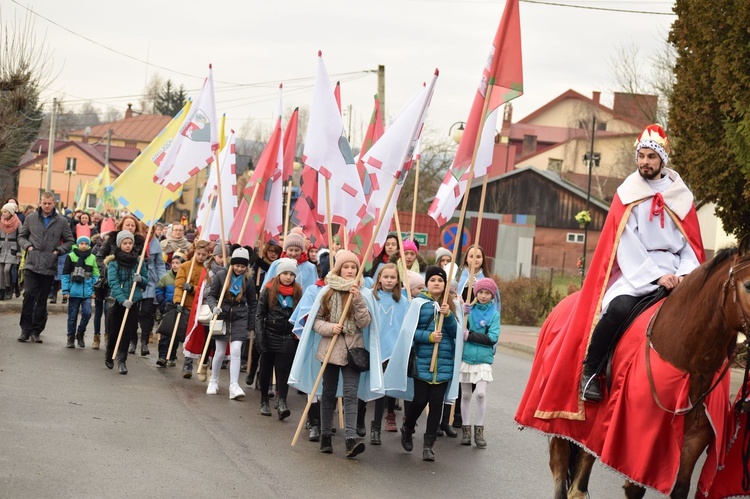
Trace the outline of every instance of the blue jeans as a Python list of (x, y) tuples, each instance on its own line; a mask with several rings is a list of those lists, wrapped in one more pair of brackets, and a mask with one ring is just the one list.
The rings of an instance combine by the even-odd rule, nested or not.
[(78, 325), (77, 332), (81, 334), (85, 332), (88, 323), (91, 316), (91, 297), (81, 298), (69, 297), (68, 304), (68, 309), (67, 334), (70, 338), (76, 334), (76, 324), (78, 318), (79, 308), (81, 315), (81, 320)]
[(104, 317), (105, 335), (108, 327), (107, 320), (109, 311), (104, 299), (95, 299), (94, 326), (94, 335), (100, 335), (101, 331), (102, 317)]

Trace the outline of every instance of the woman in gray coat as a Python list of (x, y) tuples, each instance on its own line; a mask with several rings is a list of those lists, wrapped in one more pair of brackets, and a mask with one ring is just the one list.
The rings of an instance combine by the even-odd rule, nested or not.
[(18, 230), (21, 224), (20, 220), (16, 214), (17, 205), (10, 203), (4, 205), (0, 211), (0, 301), (5, 300), (10, 300), (12, 296), (11, 268), (19, 263)]

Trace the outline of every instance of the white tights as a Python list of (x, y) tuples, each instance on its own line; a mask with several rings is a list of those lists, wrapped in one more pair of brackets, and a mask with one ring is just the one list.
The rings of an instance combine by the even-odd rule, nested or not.
[[(230, 346), (230, 363), (229, 367), (230, 377), (230, 385), (238, 384), (240, 368), (242, 341), (231, 341)], [(211, 381), (218, 384), (221, 366), (225, 356), (227, 341), (217, 339), (215, 342), (215, 351), (212, 363)]]
[(478, 381), (475, 386), (476, 388), (472, 394), (472, 383), (461, 383), (461, 389), (462, 393), (461, 402), (461, 412), (464, 417), (463, 422), (470, 422), (470, 414), (472, 395), (474, 396), (476, 404), (474, 426), (483, 426), (483, 422), (486, 408), (486, 393), (488, 381)]

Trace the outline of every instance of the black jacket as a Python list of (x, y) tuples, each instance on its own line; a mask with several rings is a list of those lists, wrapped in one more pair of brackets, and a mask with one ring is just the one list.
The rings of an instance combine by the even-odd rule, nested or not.
[(277, 302), (273, 309), (270, 308), (268, 301), (269, 292), (268, 287), (264, 287), (261, 292), (258, 302), (256, 317), (255, 342), (259, 352), (263, 353), (268, 352), (274, 352), (276, 353), (284, 351), (288, 341), (295, 338), (292, 332), (293, 326), (289, 321), (295, 307), (287, 308), (283, 307)]

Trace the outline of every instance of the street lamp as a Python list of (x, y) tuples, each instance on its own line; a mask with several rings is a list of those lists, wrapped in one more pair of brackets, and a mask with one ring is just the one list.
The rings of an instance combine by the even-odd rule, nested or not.
[(68, 176), (67, 188), (66, 203), (66, 208), (70, 208), (69, 200), (70, 194), (70, 190), (71, 176), (76, 174), (75, 165), (76, 167), (76, 158), (66, 158), (68, 159), (64, 173)]
[[(465, 122), (459, 121), (452, 124), (449, 129), (449, 137), (452, 137), (455, 143), (459, 144), (461, 139), (463, 135)], [(454, 132), (453, 129), (457, 125), (459, 126)]]

